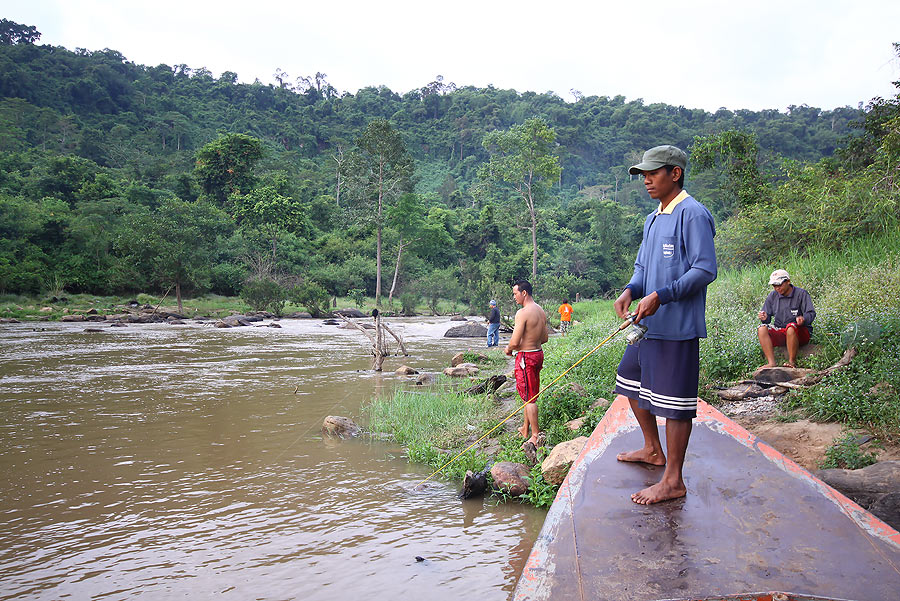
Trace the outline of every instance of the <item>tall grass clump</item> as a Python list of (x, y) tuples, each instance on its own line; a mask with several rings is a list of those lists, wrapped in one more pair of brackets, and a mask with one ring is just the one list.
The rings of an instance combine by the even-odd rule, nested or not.
[(848, 366), (827, 376), (819, 385), (805, 389), (790, 398), (790, 406), (802, 408), (810, 417), (818, 420), (840, 422), (852, 427), (864, 427), (878, 433), (880, 438), (897, 439), (900, 434), (900, 371), (897, 367), (900, 363), (900, 311), (895, 308), (880, 315), (877, 334), (853, 341), (859, 353)]
[[(482, 435), (502, 418), (498, 408), (485, 396), (468, 396), (448, 390), (442, 391), (418, 391), (396, 390), (391, 396), (375, 398), (365, 409), (370, 431), (389, 434), (393, 440), (407, 447), (408, 458), (412, 461), (429, 465), (438, 468)], [(467, 469), (480, 470), (485, 468), (486, 458), (478, 449), (471, 449), (444, 472), (444, 477), (457, 477), (463, 475)]]
[(789, 396), (787, 405), (821, 421), (834, 421), (875, 430), (882, 436), (896, 438), (900, 432), (900, 271), (900, 230), (809, 249), (796, 249), (770, 262), (720, 272), (719, 278), (709, 288), (707, 311), (708, 338), (701, 342), (701, 383), (708, 389), (745, 376), (763, 362), (755, 331), (759, 324), (756, 315), (771, 288), (768, 284), (769, 273), (776, 268), (787, 269), (794, 284), (810, 292), (817, 313), (811, 343), (816, 345), (816, 352), (804, 359), (804, 366), (821, 369), (836, 363), (849, 345), (857, 347), (858, 353), (849, 366), (834, 372), (817, 385)]

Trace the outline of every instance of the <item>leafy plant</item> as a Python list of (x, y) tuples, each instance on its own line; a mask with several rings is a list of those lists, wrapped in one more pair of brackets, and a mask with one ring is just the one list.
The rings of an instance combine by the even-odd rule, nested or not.
[(859, 448), (859, 444), (856, 439), (853, 433), (847, 432), (841, 437), (835, 440), (833, 444), (826, 450), (826, 457), (821, 466), (822, 469), (840, 468), (845, 469), (859, 469), (874, 464), (877, 460), (876, 453), (865, 453)]
[(347, 295), (352, 301), (356, 307), (360, 309), (363, 307), (365, 296), (365, 291), (359, 288), (355, 288), (348, 291)]
[(281, 315), (287, 299), (287, 291), (276, 281), (269, 279), (260, 279), (247, 282), (241, 291), (241, 298), (255, 311), (264, 311), (268, 310), (277, 315)]
[(550, 484), (544, 480), (541, 469), (541, 463), (540, 461), (531, 468), (530, 477), (530, 484), (528, 489), (521, 497), (522, 502), (528, 503), (540, 508), (549, 508), (552, 504), (560, 486)]
[(293, 287), (290, 292), (290, 297), (295, 303), (304, 307), (314, 317), (319, 317), (326, 312), (330, 301), (330, 296), (327, 290), (321, 285), (314, 281), (309, 280)]

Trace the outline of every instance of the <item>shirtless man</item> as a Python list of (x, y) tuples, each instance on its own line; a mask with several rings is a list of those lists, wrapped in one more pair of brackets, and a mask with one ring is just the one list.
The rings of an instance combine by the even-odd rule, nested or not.
[[(521, 279), (512, 288), (515, 302), (523, 307), (515, 314), (514, 330), (504, 352), (510, 357), (516, 351), (515, 366), (515, 373), (517, 389), (525, 405), (523, 426), (519, 430), (523, 437), (537, 447), (540, 433), (536, 400), (532, 400), (540, 389), (540, 373), (543, 363), (542, 344), (548, 340), (547, 317), (543, 309), (533, 300), (531, 283)], [(530, 425), (531, 436), (528, 435)]]

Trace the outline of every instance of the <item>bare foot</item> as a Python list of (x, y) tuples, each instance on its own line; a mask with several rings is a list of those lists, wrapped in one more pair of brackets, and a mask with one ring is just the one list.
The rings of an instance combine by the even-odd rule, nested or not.
[(522, 425), (522, 427), (518, 428), (518, 430), (522, 436), (524, 438), (528, 438), (528, 428), (527, 423)]
[(788, 361), (783, 364), (783, 367), (796, 368), (796, 364)]
[(631, 495), (631, 499), (638, 504), (648, 505), (668, 500), (680, 498), (686, 495), (686, 489), (683, 484), (671, 485), (662, 481)]
[(542, 446), (541, 441), (542, 438), (540, 433), (536, 434), (538, 435), (534, 435), (530, 438), (526, 441), (532, 444), (536, 447)]
[(763, 365), (758, 368), (759, 369), (771, 368), (776, 367), (776, 363), (772, 362), (773, 363), (767, 363)]
[(627, 462), (632, 462), (647, 463), (653, 465), (661, 466), (666, 464), (666, 457), (661, 453), (643, 448), (637, 450), (625, 453), (619, 453), (617, 456), (617, 460)]

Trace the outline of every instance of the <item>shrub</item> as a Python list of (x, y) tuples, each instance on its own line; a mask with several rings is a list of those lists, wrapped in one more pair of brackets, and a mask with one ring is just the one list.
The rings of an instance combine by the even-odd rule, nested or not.
[(357, 308), (361, 309), (363, 306), (365, 298), (365, 290), (358, 288), (350, 289), (347, 294)]
[(296, 285), (290, 292), (291, 299), (297, 304), (303, 306), (314, 317), (318, 317), (327, 312), (330, 300), (330, 296), (327, 290), (320, 284), (314, 281), (308, 280), (306, 282)]
[(221, 263), (213, 266), (211, 276), (211, 290), (213, 293), (225, 296), (235, 296), (239, 295), (246, 277), (246, 269), (242, 266), (231, 263)]
[(272, 279), (257, 279), (246, 282), (241, 291), (241, 298), (255, 311), (269, 311), (277, 315), (281, 315), (287, 299), (287, 292), (282, 285)]
[(415, 315), (415, 308), (418, 300), (418, 296), (412, 293), (405, 293), (400, 295), (399, 299), (402, 307), (402, 314), (406, 316), (411, 316)]

